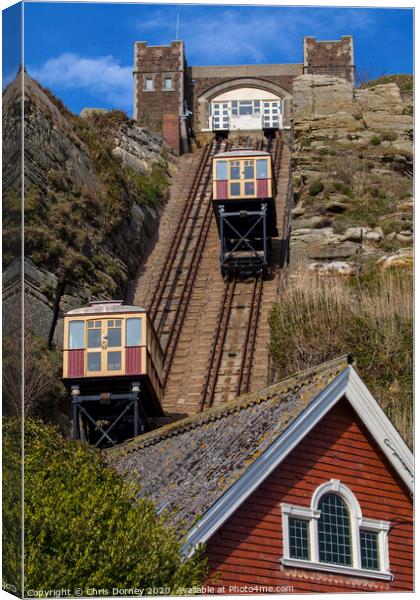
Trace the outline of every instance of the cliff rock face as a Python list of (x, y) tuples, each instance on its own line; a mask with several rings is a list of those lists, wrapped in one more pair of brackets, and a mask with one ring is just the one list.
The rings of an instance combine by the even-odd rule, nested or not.
[[(171, 151), (159, 136), (150, 133), (117, 111), (97, 117), (94, 113), (80, 118), (70, 113), (61, 102), (24, 73), (25, 205), (26, 316), (28, 329), (60, 346), (62, 335), (61, 317), (67, 309), (84, 305), (91, 298), (124, 297), (129, 279), (134, 276), (145, 253), (149, 241), (156, 231), (159, 220), (160, 208), (165, 199), (168, 174), (168, 160), (174, 161)], [(16, 128), (20, 127), (21, 85), (16, 79), (6, 89), (3, 97), (4, 135), (4, 183), (9, 190), (16, 186), (19, 174), (16, 164)], [(6, 279), (9, 287), (18, 286), (19, 270), (16, 261), (17, 248), (6, 256)], [(5, 228), (5, 241), (12, 246), (16, 223), (7, 222)], [(19, 201), (15, 194), (6, 198), (6, 210)]]
[(412, 243), (412, 211), (413, 207), (412, 186), (412, 140), (413, 118), (411, 112), (412, 96), (406, 94), (403, 99), (397, 84), (393, 82), (355, 89), (346, 80), (327, 75), (302, 75), (295, 80), (293, 90), (293, 124), (295, 137), (292, 172), (295, 204), (292, 213), (291, 257), (295, 265), (300, 262), (309, 263), (310, 270), (323, 274), (334, 272), (348, 275), (358, 270), (368, 261), (376, 261), (379, 269), (391, 264), (400, 266), (404, 261), (385, 261), (386, 256), (398, 253), (403, 247), (405, 256)]

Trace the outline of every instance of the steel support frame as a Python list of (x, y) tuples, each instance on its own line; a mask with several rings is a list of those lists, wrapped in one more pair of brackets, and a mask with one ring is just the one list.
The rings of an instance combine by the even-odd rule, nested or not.
[[(234, 259), (234, 252), (243, 244), (249, 248), (250, 255), (257, 259), (261, 271), (267, 268), (269, 263), (269, 245), (267, 235), (267, 203), (262, 203), (261, 210), (249, 211), (226, 211), (224, 205), (219, 205), (220, 255), (220, 259), (221, 269), (223, 273), (231, 266), (231, 259)], [(229, 220), (230, 217), (240, 218), (241, 216), (254, 217), (252, 224), (244, 234), (241, 234)], [(261, 256), (252, 244), (252, 240), (248, 239), (259, 223), (262, 223), (262, 228), (263, 256)], [(226, 233), (229, 229), (234, 233), (237, 239), (234, 246), (231, 250), (226, 250)]]
[[(99, 425), (98, 420), (88, 410), (89, 405), (100, 405), (103, 401), (103, 396), (99, 394), (86, 395), (72, 394), (72, 438), (75, 440), (81, 440), (80, 419), (81, 415), (96, 428), (101, 435), (94, 447), (99, 447), (106, 439), (113, 447), (119, 443), (111, 437), (111, 433), (115, 426), (122, 421), (123, 417), (132, 410), (133, 420), (133, 426), (132, 437), (139, 435), (141, 426), (143, 421), (140, 417), (140, 390), (124, 394), (110, 394), (108, 402), (111, 407), (116, 401), (123, 402), (120, 413), (112, 421), (107, 428)], [(100, 418), (107, 418), (104, 415)]]

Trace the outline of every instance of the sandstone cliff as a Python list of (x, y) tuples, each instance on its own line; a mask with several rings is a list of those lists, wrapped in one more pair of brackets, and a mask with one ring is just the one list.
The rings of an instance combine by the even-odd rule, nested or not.
[(412, 95), (409, 90), (410, 77), (404, 77), (404, 94), (400, 93), (401, 78), (389, 76), (355, 91), (345, 80), (323, 75), (303, 75), (294, 81), (294, 145), (292, 163), (294, 201), (292, 209), (289, 285), (270, 313), (271, 343), (274, 377), (278, 379), (346, 353), (353, 353), (359, 370), (376, 399), (408, 443), (412, 444), (413, 422), (413, 292), (412, 269), (413, 258), (412, 117)]
[[(148, 242), (157, 229), (160, 208), (165, 199), (169, 182), (169, 163), (175, 162), (170, 150), (160, 137), (147, 131), (118, 111), (107, 112), (85, 111), (81, 118), (71, 114), (60, 101), (25, 73), (24, 78), (25, 124), (24, 128), (25, 156), (24, 180), (25, 198), (26, 319), (32, 332), (59, 345), (61, 340), (61, 316), (67, 309), (83, 305), (91, 298), (107, 298), (124, 297), (129, 279), (134, 276), (145, 253)], [(18, 267), (11, 264), (19, 254), (19, 245), (16, 233), (19, 226), (18, 196), (17, 191), (19, 172), (16, 168), (16, 133), (21, 114), (21, 87), (16, 79), (4, 92), (5, 140), (5, 208), (8, 213), (4, 230), (6, 282), (9, 289), (18, 276)]]
[(294, 199), (291, 245), (291, 255), (294, 262), (309, 261), (309, 268), (325, 274), (333, 270), (345, 273), (355, 272), (368, 262), (374, 262), (381, 268), (404, 263), (411, 267), (413, 234), (412, 225), (413, 202), (412, 191), (412, 139), (413, 133), (412, 96), (406, 92), (403, 100), (397, 83), (379, 84), (353, 90), (352, 85), (340, 78), (322, 75), (302, 75), (295, 80), (293, 91), (294, 115), (293, 122), (294, 132), (293, 177)]

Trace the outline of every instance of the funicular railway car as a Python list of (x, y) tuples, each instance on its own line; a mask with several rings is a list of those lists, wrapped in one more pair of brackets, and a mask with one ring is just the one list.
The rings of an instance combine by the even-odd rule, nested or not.
[(212, 201), (220, 238), (220, 255), (221, 271), (223, 275), (229, 275), (261, 273), (266, 274), (269, 266), (271, 246), (271, 238), (278, 236), (275, 205), (276, 185), (274, 178), (272, 155), (268, 152), (241, 148), (217, 154), (213, 157), (213, 189)]
[(123, 305), (122, 301), (92, 301), (90, 306), (69, 311), (64, 318), (63, 371), (63, 381), (72, 396), (73, 438), (85, 440), (97, 446), (114, 445), (149, 429), (149, 419), (163, 415), (160, 403), (162, 394), (162, 350), (152, 325), (145, 310), (141, 307)]

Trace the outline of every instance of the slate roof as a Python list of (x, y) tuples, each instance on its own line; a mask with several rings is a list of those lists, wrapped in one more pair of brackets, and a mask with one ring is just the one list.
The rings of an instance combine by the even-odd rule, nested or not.
[(331, 383), (352, 361), (351, 357), (344, 356), (302, 372), (255, 392), (244, 395), (235, 400), (145, 434), (118, 446), (105, 451), (105, 462), (129, 479), (141, 483), (141, 496), (153, 499), (159, 510), (168, 509), (168, 517), (177, 528), (188, 530), (223, 493), (244, 474), (247, 469), (289, 426), (327, 385)]

